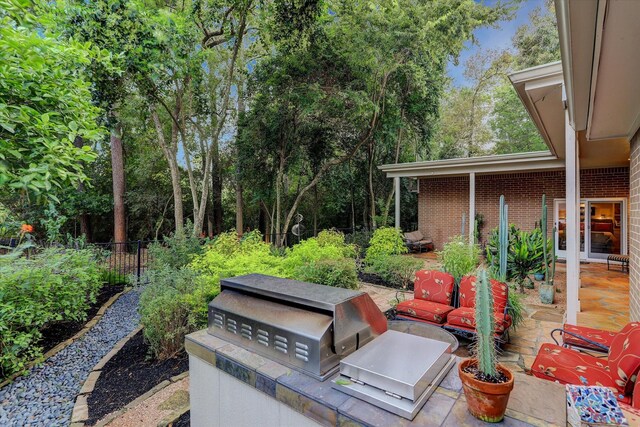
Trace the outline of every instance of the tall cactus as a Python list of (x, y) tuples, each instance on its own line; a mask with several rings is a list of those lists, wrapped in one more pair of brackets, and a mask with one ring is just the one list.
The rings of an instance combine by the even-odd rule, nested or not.
[(541, 224), (543, 243), (543, 253), (545, 280), (548, 282), (549, 273), (548, 268), (548, 260), (549, 260), (548, 256), (547, 245), (548, 245), (547, 240), (547, 231), (548, 227), (547, 222), (547, 215), (546, 194), (542, 194), (542, 215)]
[(509, 242), (508, 213), (508, 205), (506, 205), (504, 195), (500, 195), (499, 229), (499, 281), (505, 282), (507, 278), (507, 254)]
[(464, 212), (462, 213), (461, 228), (461, 236), (465, 237), (466, 221), (466, 213)]
[(552, 242), (551, 257), (552, 255), (551, 262), (552, 266), (551, 270), (551, 274), (549, 277), (545, 276), (546, 283), (549, 285), (553, 285), (555, 275), (556, 263), (556, 258), (555, 251), (556, 253), (555, 244), (556, 238), (557, 228), (554, 226), (552, 230)]
[(497, 377), (497, 353), (494, 338), (495, 324), (492, 289), (490, 283), (486, 270), (480, 269), (478, 276), (478, 280), (476, 284), (475, 316), (477, 336), (476, 347), (478, 366), (479, 371), (486, 376), (493, 377)]

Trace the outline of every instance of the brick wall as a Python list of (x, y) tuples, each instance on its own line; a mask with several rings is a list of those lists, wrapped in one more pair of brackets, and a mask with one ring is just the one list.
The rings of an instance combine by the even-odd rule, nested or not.
[[(509, 221), (518, 225), (521, 229), (530, 230), (541, 217), (541, 197), (544, 192), (547, 196), (549, 231), (553, 224), (553, 206), (555, 198), (565, 198), (565, 171), (547, 171), (492, 175), (476, 175), (476, 213), (484, 214), (483, 238), (486, 242), (487, 234), (498, 225), (499, 196), (504, 193), (509, 209)], [(437, 249), (441, 249), (443, 244), (452, 236), (460, 234), (462, 212), (468, 215), (469, 191), (469, 177), (458, 177), (421, 179), (418, 201), (418, 213), (419, 227), (423, 234), (432, 238)], [(581, 171), (581, 197), (586, 198), (629, 197), (629, 168), (611, 168), (609, 169), (590, 169)], [(640, 172), (638, 178), (638, 223), (640, 226)], [(638, 236), (638, 244), (640, 248), (640, 230)]]
[(631, 139), (630, 170), (630, 188), (629, 243), (630, 265), (630, 320), (635, 321), (640, 320), (640, 131)]

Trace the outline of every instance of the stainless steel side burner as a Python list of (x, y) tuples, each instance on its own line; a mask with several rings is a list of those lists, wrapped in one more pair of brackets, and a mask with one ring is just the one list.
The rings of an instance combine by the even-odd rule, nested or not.
[(208, 317), (208, 332), (303, 372), (315, 378), (323, 380), (337, 371), (340, 359), (356, 350), (387, 330), (387, 320), (367, 293), (256, 274), (221, 280), (221, 293), (209, 304)]
[(392, 330), (388, 330), (365, 347), (344, 358), (340, 363), (340, 376), (334, 380), (334, 388), (361, 399), (408, 419), (412, 420), (455, 363), (455, 357), (451, 353), (451, 345), (444, 342)]

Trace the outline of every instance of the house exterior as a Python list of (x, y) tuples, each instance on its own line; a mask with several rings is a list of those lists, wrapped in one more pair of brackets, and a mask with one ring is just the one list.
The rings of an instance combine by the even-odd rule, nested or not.
[(418, 225), (423, 234), (431, 237), (438, 249), (448, 238), (461, 232), (463, 213), (467, 219), (466, 233), (473, 236), (475, 214), (484, 216), (483, 238), (498, 223), (498, 197), (503, 193), (509, 206), (509, 220), (524, 229), (532, 229), (541, 216), (541, 195), (546, 193), (549, 225), (557, 227), (556, 244), (559, 256), (567, 261), (567, 321), (575, 324), (579, 310), (580, 259), (603, 261), (610, 254), (630, 254), (630, 320), (640, 320), (640, 132), (640, 48), (640, 25), (640, 0), (555, 0), (562, 60), (517, 72), (508, 77), (549, 149), (543, 152), (385, 165), (380, 168), (394, 181), (396, 190), (396, 227), (400, 222), (399, 198), (400, 178), (418, 179)]

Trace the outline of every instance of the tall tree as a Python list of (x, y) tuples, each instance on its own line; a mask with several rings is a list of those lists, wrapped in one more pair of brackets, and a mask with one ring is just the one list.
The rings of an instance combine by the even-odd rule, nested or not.
[(353, 3), (330, 2), (324, 19), (311, 38), (306, 49), (282, 52), (259, 67), (254, 80), (250, 118), (242, 135), (244, 151), (254, 153), (243, 170), (272, 170), (274, 193), (273, 208), (269, 210), (279, 242), (283, 243), (292, 219), (306, 194), (331, 170), (354, 156), (361, 147), (366, 147), (369, 195), (367, 216), (375, 225), (377, 203), (375, 184), (378, 178), (377, 163), (381, 153), (388, 153), (387, 144), (398, 154), (407, 134), (419, 138), (429, 133), (429, 127), (437, 113), (437, 104), (444, 80), (444, 71), (448, 57), (459, 53), (464, 41), (477, 26), (490, 23), (504, 15), (506, 9), (485, 7), (472, 1), (416, 3), (408, 0), (395, 2)]
[(124, 157), (121, 125), (118, 110), (125, 99), (128, 89), (127, 82), (135, 78), (138, 73), (146, 69), (150, 60), (148, 56), (155, 43), (154, 35), (152, 29), (145, 25), (144, 8), (131, 0), (124, 1), (116, 0), (100, 0), (88, 3), (78, 0), (60, 2), (66, 15), (64, 29), (74, 38), (84, 42), (88, 42), (111, 54), (111, 61), (106, 65), (101, 62), (94, 61), (88, 69), (93, 83), (95, 101), (105, 111), (105, 121), (110, 131), (112, 162), (114, 213), (114, 239), (118, 241), (126, 241), (126, 229)]

